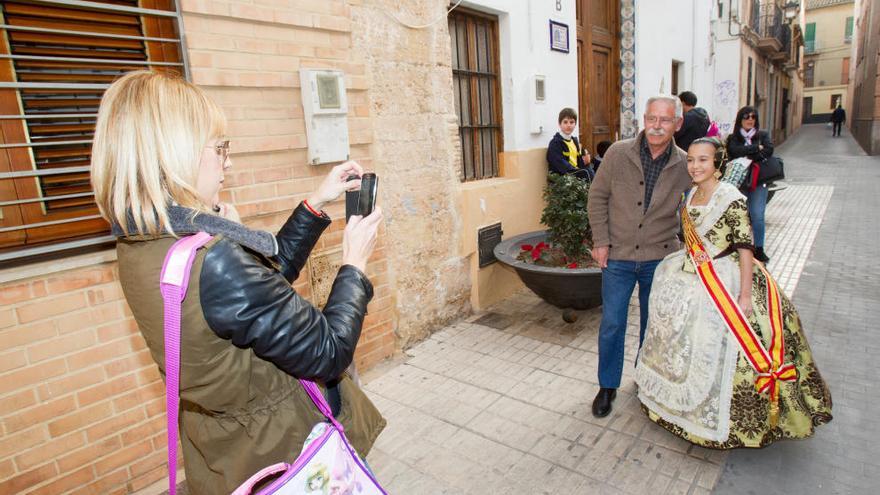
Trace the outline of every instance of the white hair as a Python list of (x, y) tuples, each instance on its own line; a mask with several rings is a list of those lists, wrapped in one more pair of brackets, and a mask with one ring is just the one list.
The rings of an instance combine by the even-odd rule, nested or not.
[(674, 96), (662, 94), (653, 96), (648, 99), (645, 108), (646, 115), (647, 114), (647, 110), (654, 102), (661, 101), (668, 103), (674, 106), (674, 112), (676, 118), (683, 118), (683, 108), (680, 99)]

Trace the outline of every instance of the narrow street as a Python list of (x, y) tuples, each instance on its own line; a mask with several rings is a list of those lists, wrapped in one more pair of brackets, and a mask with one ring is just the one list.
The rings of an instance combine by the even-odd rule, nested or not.
[(623, 384), (611, 415), (599, 420), (590, 414), (590, 403), (598, 388), (596, 377), (599, 310), (580, 312), (576, 324), (563, 323), (560, 312), (525, 290), (473, 317), (445, 328), (406, 352), (405, 359), (371, 371), (365, 376), (366, 388), (389, 422), (368, 460), (391, 493), (446, 494), (472, 493), (689, 494), (721, 493), (726, 494), (868, 494), (880, 481), (880, 422), (867, 412), (880, 406), (873, 354), (880, 352), (880, 336), (868, 322), (880, 313), (880, 267), (876, 262), (880, 201), (875, 191), (880, 181), (880, 158), (865, 156), (849, 135), (833, 139), (825, 125), (808, 125), (778, 149), (785, 159), (788, 188), (778, 193), (768, 207), (768, 251), (772, 261), (770, 267), (785, 292), (793, 296), (821, 371), (830, 385), (835, 403), (835, 419), (810, 440), (775, 444), (764, 450), (725, 452), (700, 448), (678, 439), (644, 418), (634, 395), (632, 364), (636, 349), (637, 327), (630, 325)]
[(834, 494), (875, 493), (880, 481), (880, 423), (875, 412), (880, 405), (880, 387), (877, 382), (877, 355), (880, 350), (880, 337), (876, 323), (880, 310), (880, 272), (877, 224), (880, 220), (880, 157), (867, 157), (845, 128), (842, 137), (831, 138), (831, 130), (822, 125), (807, 125), (780, 148), (779, 153), (786, 158), (786, 172), (793, 186), (833, 187), (834, 191), (793, 296), (793, 301), (799, 310), (818, 365), (831, 389), (834, 402), (834, 420), (809, 441), (781, 443), (760, 451), (739, 451), (731, 453), (716, 489), (717, 494)]

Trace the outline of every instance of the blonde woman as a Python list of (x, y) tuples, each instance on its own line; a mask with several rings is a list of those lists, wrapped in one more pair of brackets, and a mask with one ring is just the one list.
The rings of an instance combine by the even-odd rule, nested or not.
[(336, 165), (316, 191), (295, 209), (277, 235), (252, 230), (239, 223), (235, 209), (218, 201), (226, 170), (231, 167), (225, 117), (215, 103), (200, 89), (180, 78), (138, 70), (118, 79), (105, 93), (99, 111), (92, 154), (92, 180), (98, 206), (117, 237), (120, 281), (127, 301), (157, 365), (164, 375), (163, 306), (158, 281), (166, 253), (176, 238), (204, 230), (215, 238), (198, 252), (183, 305), (181, 323), (180, 428), (187, 483), (191, 494), (229, 493), (258, 470), (270, 464), (295, 459), (313, 425), (323, 419), (295, 378), (313, 379), (326, 384), (328, 398), (353, 445), (364, 457), (386, 423), (374, 406), (343, 372), (351, 363), (373, 287), (364, 272), (374, 248), (382, 210), (364, 218), (353, 217), (344, 231), (343, 261), (324, 309), (318, 310), (290, 287), (330, 219), (320, 208), (360, 181), (345, 182), (348, 175), (363, 173), (357, 162)]

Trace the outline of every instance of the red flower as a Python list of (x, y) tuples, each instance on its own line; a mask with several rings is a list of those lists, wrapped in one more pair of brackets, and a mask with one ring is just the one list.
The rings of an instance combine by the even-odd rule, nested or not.
[(520, 246), (523, 251), (531, 251), (534, 249), (532, 245), (530, 244), (524, 244)]
[(539, 249), (545, 249), (549, 247), (546, 243), (542, 241), (543, 242), (539, 242), (537, 246), (534, 248)]
[(531, 256), (534, 261), (536, 261), (540, 258), (541, 254), (541, 249), (536, 248), (531, 252)]
[(567, 265), (567, 268), (572, 268), (570, 269), (578, 268), (578, 263), (576, 262), (574, 262)]

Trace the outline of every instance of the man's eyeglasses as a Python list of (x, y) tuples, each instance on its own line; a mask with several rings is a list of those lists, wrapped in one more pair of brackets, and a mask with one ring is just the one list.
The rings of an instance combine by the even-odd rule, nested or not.
[(757, 115), (753, 113), (749, 114), (743, 115), (742, 120), (753, 120), (757, 119)]
[(213, 147), (219, 158), (220, 156), (221, 164), (226, 168), (230, 150), (230, 140), (223, 140), (214, 145)]
[(646, 116), (645, 117), (645, 121), (649, 124), (654, 124), (659, 121), (662, 125), (668, 125), (673, 123), (675, 119), (670, 117)]

